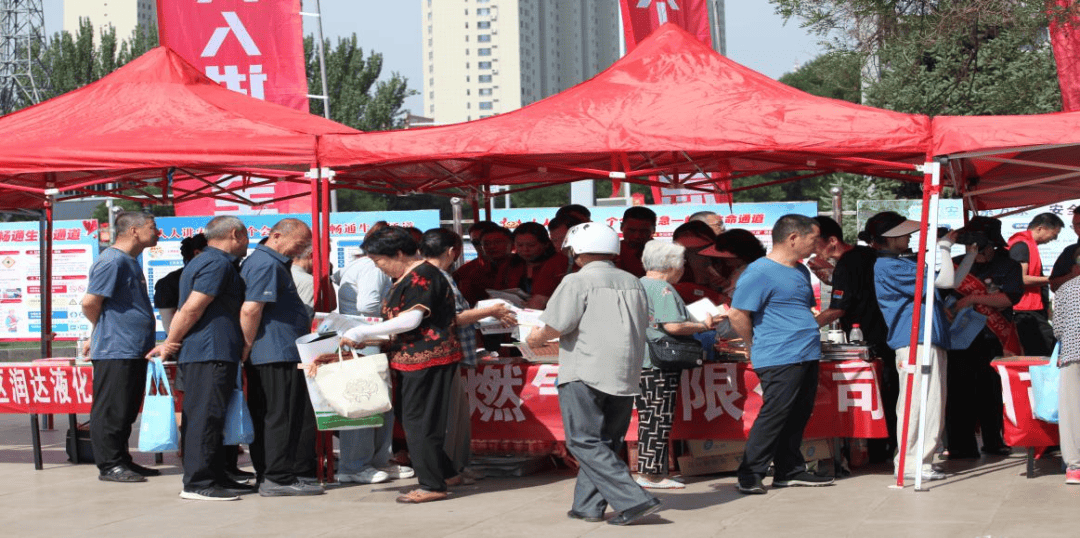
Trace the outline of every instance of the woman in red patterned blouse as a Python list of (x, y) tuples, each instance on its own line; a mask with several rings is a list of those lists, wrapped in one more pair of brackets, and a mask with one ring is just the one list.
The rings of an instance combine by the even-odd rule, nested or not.
[(446, 488), (462, 483), (444, 449), (448, 403), (453, 376), (457, 375), (462, 352), (454, 330), (455, 307), (452, 288), (438, 268), (418, 256), (418, 244), (405, 229), (390, 227), (368, 234), (361, 247), (378, 268), (395, 281), (382, 309), (386, 321), (380, 324), (356, 327), (345, 334), (341, 343), (355, 347), (376, 334), (393, 334), (389, 350), (390, 367), (398, 373), (395, 385), (395, 410), (405, 432), (411, 459), (421, 487), (396, 498), (401, 503), (422, 503), (446, 498)]

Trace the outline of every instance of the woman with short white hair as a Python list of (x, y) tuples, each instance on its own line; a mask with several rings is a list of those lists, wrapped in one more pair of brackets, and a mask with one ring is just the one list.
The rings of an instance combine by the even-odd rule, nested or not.
[[(638, 439), (638, 484), (645, 488), (660, 489), (680, 489), (684, 487), (682, 483), (669, 478), (668, 457), (676, 396), (681, 372), (661, 370), (654, 365), (646, 347), (640, 381), (640, 392), (635, 403), (639, 416)], [(647, 274), (640, 279), (648, 297), (649, 324), (646, 330), (646, 339), (655, 340), (665, 335), (688, 335), (713, 329), (719, 320), (710, 316), (705, 322), (690, 322), (686, 306), (673, 286), (684, 273), (685, 247), (676, 243), (654, 240), (646, 244), (641, 260)]]

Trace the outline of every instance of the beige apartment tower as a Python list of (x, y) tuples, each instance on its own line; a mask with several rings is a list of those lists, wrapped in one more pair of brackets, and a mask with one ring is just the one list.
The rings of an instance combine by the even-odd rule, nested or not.
[(589, 78), (611, 65), (620, 56), (618, 0), (422, 0), (424, 116), (432, 118), (437, 125), (473, 120), (510, 111), (557, 93)]
[(89, 18), (95, 29), (99, 30), (111, 24), (115, 28), (118, 41), (131, 38), (136, 27), (148, 27), (157, 23), (156, 0), (65, 0), (63, 8), (63, 29), (73, 34), (78, 30), (80, 18)]

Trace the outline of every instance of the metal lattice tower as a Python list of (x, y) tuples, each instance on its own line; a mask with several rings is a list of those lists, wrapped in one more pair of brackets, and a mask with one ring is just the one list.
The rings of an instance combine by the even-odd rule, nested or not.
[(34, 69), (40, 62), (40, 55), (45, 47), (44, 17), (42, 0), (0, 0), (0, 114), (5, 114), (39, 102), (40, 98), (41, 81), (35, 81)]

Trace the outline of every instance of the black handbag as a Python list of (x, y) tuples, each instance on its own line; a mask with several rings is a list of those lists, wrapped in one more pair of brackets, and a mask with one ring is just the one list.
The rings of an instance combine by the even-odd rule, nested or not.
[(647, 340), (651, 361), (654, 367), (668, 371), (675, 371), (700, 367), (703, 363), (705, 354), (701, 342), (692, 337), (676, 336), (665, 334), (659, 338)]

